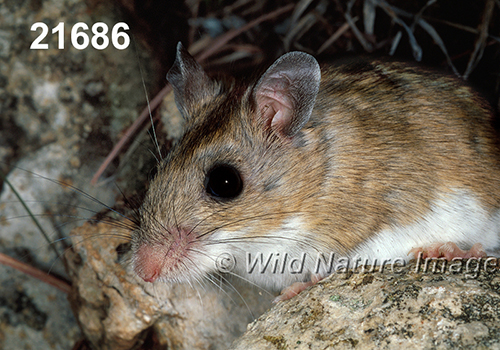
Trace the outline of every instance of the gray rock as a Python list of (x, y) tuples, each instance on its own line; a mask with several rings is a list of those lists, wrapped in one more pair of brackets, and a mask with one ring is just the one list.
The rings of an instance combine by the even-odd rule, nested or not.
[(116, 253), (127, 250), (128, 236), (121, 224), (108, 225), (103, 222), (96, 225), (87, 224), (73, 232), (74, 248), (71, 265), (74, 289), (72, 304), (87, 337), (97, 349), (131, 349), (135, 345), (156, 339), (156, 345), (179, 349), (371, 349), (500, 349), (500, 276), (496, 259), (471, 260), (469, 266), (462, 262), (435, 266), (433, 261), (428, 261), (427, 266), (413, 262), (404, 267), (387, 268), (383, 270), (336, 273), (291, 299), (277, 304), (248, 326), (247, 332), (235, 340), (245, 329), (246, 325), (270, 306), (270, 296), (244, 285), (237, 285), (237, 292), (226, 286), (222, 291), (207, 284), (191, 286), (143, 283), (127, 266), (127, 256)]
[(427, 271), (416, 272), (415, 262), (397, 272), (386, 271), (369, 273), (336, 273), (290, 300), (280, 303), (249, 325), (247, 332), (232, 345), (231, 349), (392, 349), (500, 349), (500, 328), (499, 324), (500, 310), (500, 276), (494, 259), (488, 262), (486, 273), (483, 268), (477, 275), (473, 269), (459, 271), (445, 269), (445, 274), (439, 268), (433, 272), (429, 264)]
[(202, 285), (172, 285), (159, 282), (153, 284), (144, 282), (131, 271), (127, 262), (127, 246), (130, 228), (124, 228), (125, 221), (109, 221), (104, 219), (98, 224), (88, 223), (73, 231), (72, 236), (74, 247), (67, 255), (74, 289), (70, 295), (71, 304), (86, 337), (96, 349), (131, 349), (138, 344), (151, 341), (151, 329), (155, 332), (158, 346), (177, 349), (227, 349), (232, 341), (244, 332), (248, 323), (270, 307), (271, 295), (263, 295), (257, 290), (244, 286), (232, 286), (221, 283), (221, 287), (215, 286), (207, 282)]
[[(104, 207), (100, 202), (112, 205), (119, 191), (112, 181), (90, 186), (90, 178), (118, 138), (125, 127), (131, 124), (146, 103), (143, 84), (144, 80), (148, 89), (164, 77), (154, 76), (151, 60), (138, 41), (122, 52), (111, 47), (105, 50), (92, 49), (76, 50), (70, 43), (71, 26), (80, 21), (90, 25), (99, 21), (107, 23), (109, 27), (122, 20), (117, 7), (111, 3), (90, 4), (86, 2), (71, 0), (45, 0), (32, 2), (3, 1), (0, 7), (0, 170), (9, 173), (7, 177), (36, 216), (53, 243), (57, 241), (58, 257), (20, 204), (18, 199), (5, 183), (0, 190), (0, 252), (46, 271), (54, 272), (67, 278), (61, 258), (63, 247), (71, 228), (81, 224)], [(70, 349), (82, 336), (64, 293), (9, 267), (0, 266), (0, 349)], [(49, 44), (49, 50), (34, 50), (29, 47), (41, 31), (33, 32), (29, 29), (36, 22), (45, 22), (50, 32), (42, 42)], [(56, 35), (50, 34), (51, 28), (61, 22), (65, 23), (65, 49), (57, 49)], [(82, 193), (60, 185), (59, 180), (83, 190)], [(143, 77), (138, 66), (138, 57), (143, 68)], [(95, 200), (85, 199), (86, 195), (93, 196)]]

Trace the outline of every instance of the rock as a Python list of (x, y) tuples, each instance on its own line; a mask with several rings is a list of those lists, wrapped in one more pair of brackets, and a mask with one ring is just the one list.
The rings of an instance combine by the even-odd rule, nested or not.
[[(500, 349), (500, 275), (495, 260), (482, 260), (479, 271), (475, 271), (475, 265), (471, 264), (468, 269), (463, 265), (461, 271), (449, 269), (450, 265), (442, 272), (440, 268), (432, 270), (432, 264), (428, 264), (426, 271), (413, 261), (409, 266), (398, 268), (398, 272), (389, 271), (366, 273), (336, 273), (291, 299), (275, 306), (250, 325), (246, 333), (233, 344), (232, 349), (379, 349)], [(421, 271), (416, 271), (417, 265)]]
[(72, 349), (76, 340), (81, 337), (81, 333), (76, 323), (65, 294), (51, 286), (40, 282), (7, 266), (0, 265), (0, 274), (2, 278), (0, 285), (0, 348), (5, 350), (24, 349)]
[(71, 304), (88, 340), (98, 349), (130, 349), (142, 343), (178, 349), (331, 349), (455, 349), (459, 348), (500, 349), (500, 276), (496, 259), (470, 260), (468, 264), (457, 262), (440, 265), (431, 260), (418, 264), (414, 261), (407, 266), (396, 266), (375, 271), (337, 272), (291, 299), (277, 304), (248, 326), (247, 332), (235, 340), (245, 329), (247, 323), (270, 307), (271, 296), (261, 296), (258, 290), (239, 285), (237, 292), (226, 286), (223, 291), (208, 284), (192, 286), (144, 283), (126, 266), (130, 228), (123, 228), (123, 221), (110, 225), (103, 221), (96, 224), (88, 223), (73, 232), (74, 250), (69, 258), (74, 291)]
[[(57, 243), (60, 256), (71, 227), (80, 225), (106, 204), (113, 205), (118, 189), (112, 182), (102, 183), (98, 187), (90, 185), (90, 179), (125, 127), (131, 124), (146, 103), (143, 82), (150, 93), (156, 89), (160, 81), (164, 84), (164, 75), (154, 73), (158, 68), (138, 39), (127, 50), (117, 50), (111, 47), (101, 51), (90, 47), (80, 51), (74, 48), (70, 40), (71, 27), (76, 23), (83, 22), (90, 26), (99, 21), (104, 22), (110, 27), (124, 19), (116, 5), (110, 2), (84, 2), (72, 0), (43, 0), (28, 2), (5, 1), (0, 7), (0, 170), (8, 175), (9, 180), (37, 217), (52, 241)], [(64, 293), (9, 267), (0, 266), (0, 349), (70, 349), (82, 337)], [(9, 187), (0, 180), (0, 252), (65, 278), (64, 266), (27, 214)], [(29, 49), (42, 30), (30, 31), (31, 26), (37, 22), (44, 22), (49, 28), (49, 33), (42, 42), (50, 45), (48, 50)], [(51, 34), (51, 29), (59, 23), (65, 23), (65, 49), (57, 49), (57, 35)], [(81, 193), (55, 183), (62, 181), (83, 190)], [(97, 200), (85, 199), (87, 194)], [(139, 70), (138, 59), (141, 64), (143, 73)], [(136, 162), (135, 170), (142, 164)]]
[(104, 219), (97, 224), (87, 223), (72, 232), (73, 248), (67, 255), (69, 268), (73, 285), (70, 301), (74, 312), (87, 339), (96, 349), (131, 349), (141, 343), (150, 343), (153, 333), (158, 346), (179, 349), (227, 349), (232, 341), (244, 332), (248, 323), (269, 308), (272, 295), (261, 296), (259, 291), (245, 286), (234, 288), (230, 286), (215, 286), (207, 281), (203, 284), (192, 287), (187, 285), (171, 285), (158, 282), (153, 284), (144, 282), (127, 266), (127, 245), (130, 232), (123, 221), (111, 224)]

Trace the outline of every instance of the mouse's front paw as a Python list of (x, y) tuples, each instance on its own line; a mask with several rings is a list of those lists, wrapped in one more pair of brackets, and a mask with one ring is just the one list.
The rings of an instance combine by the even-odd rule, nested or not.
[(281, 301), (287, 300), (297, 295), (307, 288), (315, 284), (321, 280), (323, 278), (318, 275), (312, 275), (311, 280), (312, 281), (304, 282), (297, 282), (287, 287), (286, 287), (282, 290), (280, 295), (276, 297), (273, 301), (273, 303), (277, 303)]
[(455, 258), (469, 259), (470, 258), (479, 258), (486, 257), (486, 253), (481, 243), (474, 244), (469, 250), (463, 250), (458, 247), (455, 243), (451, 242), (444, 243), (442, 242), (437, 242), (425, 247), (420, 247), (414, 248), (410, 250), (409, 254), (413, 254), (416, 259), (421, 253), (421, 258), (425, 259), (428, 258), (444, 258), (449, 261)]

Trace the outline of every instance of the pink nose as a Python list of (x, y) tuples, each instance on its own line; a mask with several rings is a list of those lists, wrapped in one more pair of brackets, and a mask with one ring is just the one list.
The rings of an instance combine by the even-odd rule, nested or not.
[(139, 248), (136, 254), (134, 270), (140, 278), (147, 282), (152, 282), (156, 281), (161, 274), (162, 267), (165, 261), (164, 257), (165, 253), (153, 246), (146, 244), (142, 244)]
[(141, 276), (145, 282), (149, 282), (151, 283), (155, 282), (159, 275), (159, 273), (157, 270), (152, 272), (153, 274), (148, 277), (147, 277), (148, 275), (144, 274), (146, 275)]
[(133, 257), (134, 265), (134, 272), (146, 282), (153, 282), (162, 278), (169, 279), (173, 278), (175, 279), (183, 275), (182, 271), (193, 259), (191, 255), (193, 251), (197, 251), (197, 235), (190, 229), (183, 227), (167, 228), (161, 235), (157, 231), (151, 242), (144, 242), (140, 243)]

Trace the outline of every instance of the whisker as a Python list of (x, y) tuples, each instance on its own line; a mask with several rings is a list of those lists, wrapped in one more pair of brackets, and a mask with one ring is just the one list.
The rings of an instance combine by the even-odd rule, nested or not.
[[(129, 219), (132, 223), (128, 223), (112, 218), (106, 217), (99, 219), (90, 217), (84, 217), (73, 215), (44, 213), (38, 214), (33, 214), (34, 217), (39, 218), (50, 218), (57, 217), (61, 218), (74, 219), (74, 220), (64, 222), (56, 225), (55, 228), (60, 228), (72, 223), (75, 223), (81, 221), (87, 221), (97, 223), (101, 222), (106, 223), (113, 223), (117, 227), (125, 228), (131, 230), (137, 229), (137, 225)], [(26, 214), (25, 215), (11, 216), (12, 217), (3, 218), (0, 222), (4, 222), (31, 217), (30, 215)]]
[[(245, 299), (237, 289), (225, 278), (221, 275), (217, 275), (220, 279), (220, 281), (222, 281), (226, 282), (226, 285), (234, 291), (242, 301), (253, 319), (254, 317), (255, 319), (254, 315)], [(207, 280), (215, 286), (220, 291), (227, 297), (235, 304), (236, 304), (236, 302), (231, 296), (228, 292), (225, 291), (221, 284), (217, 284), (216, 281), (213, 280), (214, 276), (212, 275), (207, 275), (205, 279), (206, 280)]]
[[(225, 209), (220, 209), (213, 213), (211, 213), (201, 220), (189, 231), (188, 235), (192, 234), (196, 229), (197, 228), (204, 222), (213, 216), (218, 214)], [(200, 238), (200, 236), (197, 237)]]
[[(18, 199), (20, 203), (28, 214), (29, 216), (32, 220), (35, 225), (47, 241), (48, 242), (50, 242), (50, 239), (47, 234), (43, 228), (33, 215), (30, 208), (25, 203), (16, 189), (10, 182), (7, 178), (5, 174), (0, 170), (0, 177), (3, 181), (3, 182), (7, 184), (14, 194)], [(55, 246), (51, 246), (51, 248), (57, 256), (58, 252)]]
[(93, 196), (80, 189), (75, 186), (69, 184), (59, 180), (52, 179), (42, 175), (36, 173), (16, 166), (15, 168), (23, 171), (34, 176), (45, 180), (65, 188), (67, 188), (76, 193), (80, 195), (84, 198), (86, 198), (98, 204), (120, 216), (126, 219), (126, 216), (118, 211), (107, 205), (105, 203)]
[(258, 219), (272, 219), (277, 215), (288, 214), (292, 214), (295, 212), (282, 212), (278, 213), (267, 213), (259, 215), (255, 215), (250, 217), (246, 217), (231, 221), (224, 224), (218, 226), (210, 230), (209, 230), (198, 236), (200, 238), (204, 236), (212, 233), (222, 228), (229, 227), (227, 226), (238, 224), (247, 221)]
[(157, 149), (159, 160), (153, 152), (151, 152), (159, 165), (161, 159), (163, 159), (158, 141), (155, 130), (154, 123), (152, 115), (150, 100), (148, 94), (144, 78), (144, 74), (139, 55), (137, 49), (137, 45), (135, 41), (135, 37), (132, 36), (134, 43), (134, 49), (137, 59), (139, 69), (142, 83), (147, 104), (148, 112), (150, 120), (152, 131), (152, 137), (154, 145)]
[[(242, 276), (239, 275), (231, 272), (232, 271), (228, 271), (224, 273), (226, 273), (232, 276), (236, 277), (241, 280), (248, 283), (271, 296), (272, 296), (272, 293), (271, 293), (257, 284), (256, 284), (250, 280), (247, 279)], [(198, 253), (196, 254), (204, 255), (204, 256), (209, 258), (215, 265), (216, 263), (215, 259), (204, 252), (197, 249), (190, 248), (189, 250)], [(192, 266), (197, 266), (197, 264), (193, 263), (195, 262), (190, 259)], [(222, 275), (221, 272), (217, 274), (222, 276)], [(226, 280), (228, 283), (230, 282)]]
[[(224, 290), (220, 284), (218, 284), (213, 280), (214, 276), (212, 275), (204, 275), (201, 271), (197, 271), (195, 275), (194, 281), (196, 281), (200, 287), (204, 288), (202, 281), (208, 281), (220, 291), (234, 303), (236, 301)], [(242, 296), (237, 290), (234, 286), (232, 286), (230, 282), (222, 276), (218, 276), (223, 280), (236, 292), (243, 302), (247, 308), (249, 312), (253, 315), (248, 305)], [(190, 280), (188, 280), (188, 283), (198, 294), (199, 292), (192, 284)], [(192, 266), (197, 266), (192, 259), (188, 258)], [(201, 296), (200, 297), (200, 301), (202, 301)]]

